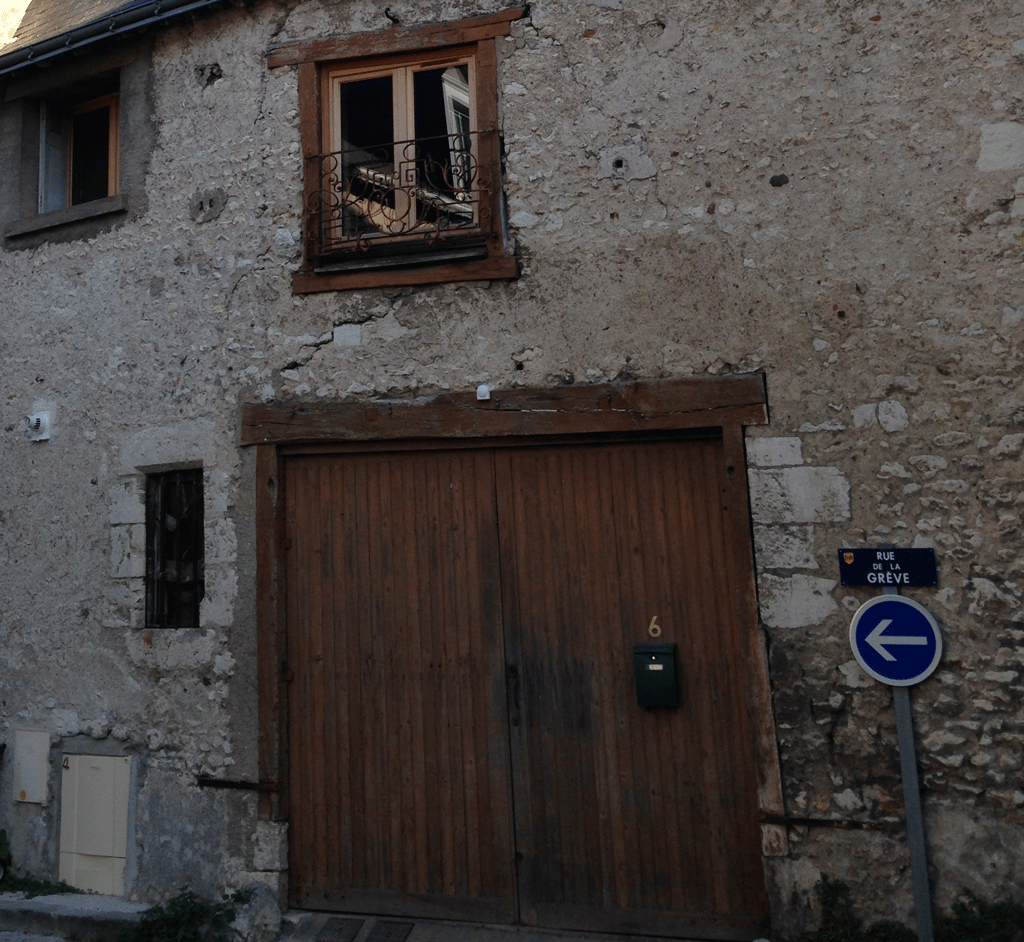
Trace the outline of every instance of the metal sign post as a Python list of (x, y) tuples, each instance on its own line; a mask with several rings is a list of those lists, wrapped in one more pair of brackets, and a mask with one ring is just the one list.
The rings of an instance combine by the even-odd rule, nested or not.
[(909, 691), (908, 687), (893, 687), (893, 694), (897, 725), (897, 732), (913, 887), (913, 893), (919, 942), (933, 942), (933, 924), (925, 839), (916, 757), (916, 752)]
[(862, 668), (873, 677), (893, 687), (893, 691), (913, 886), (913, 892), (919, 942), (933, 942), (934, 935), (923, 820), (918, 776), (909, 687), (923, 680), (934, 671), (941, 657), (942, 639), (936, 622), (927, 610), (912, 600), (900, 597), (897, 588), (886, 586), (882, 596), (869, 600), (855, 612), (850, 629), (851, 647)]

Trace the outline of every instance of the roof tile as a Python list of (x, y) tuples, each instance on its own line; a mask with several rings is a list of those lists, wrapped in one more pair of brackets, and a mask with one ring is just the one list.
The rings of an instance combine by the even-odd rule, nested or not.
[[(4, 23), (0, 21), (0, 55), (5, 55), (18, 49), (27, 47), (98, 20), (113, 13), (141, 5), (145, 0), (85, 0), (31, 0), (12, 39), (6, 45), (2, 42), (4, 35)], [(16, 15), (22, 4), (12, 0), (0, 0), (0, 19), (12, 8), (10, 12)]]

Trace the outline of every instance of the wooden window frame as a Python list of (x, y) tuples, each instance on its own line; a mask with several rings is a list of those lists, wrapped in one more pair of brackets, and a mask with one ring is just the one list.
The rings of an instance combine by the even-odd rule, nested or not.
[[(119, 156), (120, 92), (113, 92), (80, 102), (70, 107), (59, 108), (49, 101), (42, 101), (40, 108), (39, 214), (54, 213), (117, 196), (119, 192)], [(75, 165), (75, 149), (74, 130), (75, 118), (104, 108), (108, 109), (107, 146), (107, 178), (106, 191), (101, 197), (75, 202), (74, 195)], [(63, 187), (55, 194), (48, 189), (52, 181), (48, 166), (49, 156), (48, 142), (50, 137), (49, 122), (59, 114), (66, 122), (66, 128), (63, 134), (63, 166), (60, 172)]]
[[(298, 78), (300, 133), (304, 165), (304, 217), (303, 262), (293, 277), (293, 290), (296, 294), (360, 288), (516, 278), (520, 268), (505, 239), (500, 166), (496, 38), (509, 34), (512, 22), (524, 15), (525, 9), (517, 8), (496, 14), (435, 26), (399, 27), (386, 31), (279, 45), (268, 51), (267, 68), (296, 67)], [(332, 80), (346, 74), (384, 74), (409, 67), (412, 63), (425, 62), (471, 62), (472, 117), (477, 138), (473, 156), (492, 182), (477, 208), (479, 258), (445, 258), (445, 251), (439, 251), (435, 262), (425, 255), (413, 265), (401, 265), (397, 254), (392, 268), (385, 259), (380, 268), (344, 270), (319, 265), (319, 231), (310, 231), (310, 207), (316, 208), (321, 202), (321, 159), (331, 146), (329, 107)], [(436, 240), (443, 250), (444, 239)]]
[[(444, 67), (466, 66), (469, 78), (468, 92), (470, 125), (469, 137), (474, 140), (477, 133), (476, 51), (472, 46), (387, 59), (385, 64), (375, 61), (363, 64), (324, 66), (321, 71), (321, 101), (328, 103), (322, 114), (321, 138), (331, 155), (341, 152), (345, 144), (340, 119), (342, 86), (368, 79), (390, 79), (393, 99), (392, 114), (392, 136), (395, 143), (392, 178), (395, 210), (376, 204), (376, 214), (386, 213), (390, 218), (376, 220), (379, 228), (406, 229), (411, 235), (376, 233), (370, 239), (386, 246), (404, 239), (416, 239), (417, 214), (416, 201), (408, 196), (416, 187), (416, 167), (400, 155), (400, 142), (412, 142), (418, 140), (415, 124), (415, 77), (417, 73)], [(469, 231), (475, 235), (479, 232), (482, 212), (490, 219), (490, 208), (473, 200), (473, 217)], [(479, 147), (474, 142), (469, 151), (475, 163), (478, 158)], [(442, 235), (437, 241), (446, 244), (449, 240)], [(330, 243), (330, 238), (324, 235), (323, 240)]]
[(72, 120), (69, 136), (68, 180), (69, 205), (73, 205), (72, 183), (74, 171), (73, 159), (74, 149), (74, 117), (104, 108), (108, 108), (107, 153), (108, 166), (107, 179), (107, 190), (104, 197), (117, 196), (119, 189), (119, 120), (120, 96), (116, 92), (80, 104), (72, 108), (71, 113)]

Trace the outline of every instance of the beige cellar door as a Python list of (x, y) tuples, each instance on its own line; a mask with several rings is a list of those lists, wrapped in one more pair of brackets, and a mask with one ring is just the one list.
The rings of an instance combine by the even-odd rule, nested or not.
[(130, 757), (65, 755), (62, 766), (60, 856), (59, 877), (70, 885), (88, 891), (119, 896), (124, 894), (124, 876), (127, 842), (128, 809), (131, 763)]

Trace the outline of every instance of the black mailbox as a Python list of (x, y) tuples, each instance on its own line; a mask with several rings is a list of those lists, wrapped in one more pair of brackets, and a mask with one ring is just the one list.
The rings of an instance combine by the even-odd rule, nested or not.
[(676, 668), (676, 643), (638, 643), (634, 645), (633, 655), (638, 705), (645, 708), (666, 707), (678, 707), (679, 698)]

